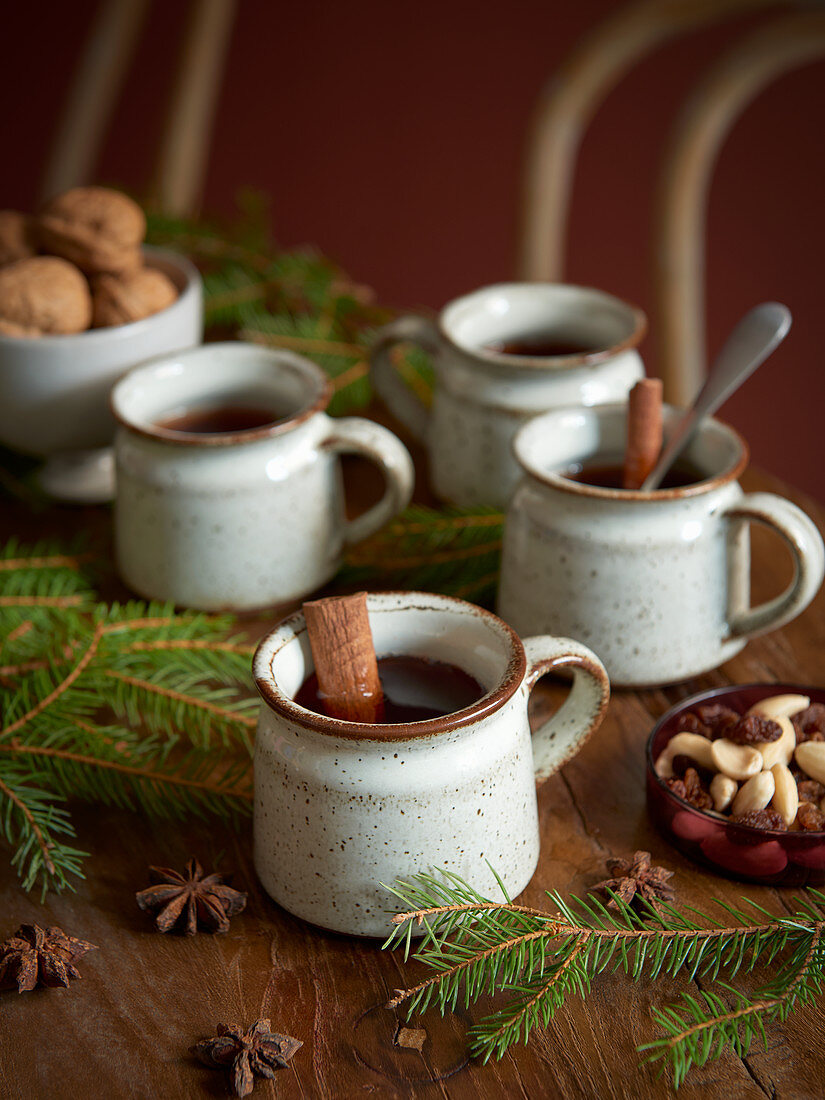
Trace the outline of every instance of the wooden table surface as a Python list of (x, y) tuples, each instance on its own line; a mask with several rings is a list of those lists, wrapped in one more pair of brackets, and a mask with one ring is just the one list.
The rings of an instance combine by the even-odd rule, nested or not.
[[(0, 940), (23, 922), (53, 923), (100, 946), (79, 963), (83, 978), (66, 989), (0, 994), (0, 1096), (6, 1100), (73, 1097), (178, 1098), (226, 1096), (224, 1074), (201, 1066), (187, 1053), (191, 1043), (214, 1034), (217, 1022), (249, 1024), (260, 1016), (270, 1016), (274, 1029), (302, 1039), (304, 1045), (273, 1083), (256, 1078), (255, 1097), (345, 1098), (360, 1096), (442, 1098), (511, 1097), (611, 1098), (671, 1096), (671, 1080), (639, 1066), (635, 1046), (656, 1036), (650, 1007), (667, 1005), (692, 984), (685, 978), (632, 982), (620, 974), (602, 976), (585, 1002), (574, 996), (548, 1029), (487, 1067), (467, 1060), (464, 1038), (466, 1026), (487, 1011), (477, 1007), (442, 1021), (435, 1011), (422, 1018), (429, 1037), (422, 1054), (393, 1045), (398, 1016), (382, 1007), (394, 989), (420, 979), (424, 969), (371, 943), (323, 932), (287, 915), (267, 897), (253, 874), (250, 827), (235, 833), (219, 824), (155, 822), (124, 812), (77, 807), (78, 846), (91, 851), (78, 892), (49, 897), (45, 904), (23, 893), (6, 861), (0, 864)], [(703, 688), (737, 682), (782, 680), (825, 685), (825, 593), (784, 630), (752, 642), (742, 654), (715, 672), (667, 690), (614, 693), (605, 723), (580, 754), (539, 791), (541, 858), (523, 901), (532, 906), (544, 905), (543, 891), (582, 892), (605, 876), (604, 859), (643, 848), (676, 873), (677, 902), (708, 908), (714, 896), (735, 903), (745, 894), (777, 914), (788, 913), (792, 898), (783, 890), (738, 885), (695, 868), (654, 832), (646, 819), (643, 748), (653, 722), (675, 701)], [(821, 1098), (825, 1093), (825, 1033), (821, 1009), (809, 1006), (768, 1030), (768, 1050), (756, 1045), (744, 1060), (731, 1055), (691, 1073), (678, 1094), (688, 1100), (714, 1093), (737, 1098)], [(134, 903), (134, 891), (147, 884), (147, 864), (182, 867), (192, 852), (207, 866), (235, 870), (235, 884), (249, 892), (249, 903), (224, 936), (161, 936)], [(0, 503), (0, 538), (69, 533), (79, 525), (108, 525), (107, 509), (52, 508), (37, 514), (4, 501)], [(754, 546), (754, 598), (777, 592), (789, 577), (789, 565), (779, 541), (757, 533)], [(825, 513), (765, 476), (749, 473), (744, 488), (777, 490), (797, 500), (825, 529)], [(554, 705), (559, 690), (538, 686), (531, 707), (537, 719)]]

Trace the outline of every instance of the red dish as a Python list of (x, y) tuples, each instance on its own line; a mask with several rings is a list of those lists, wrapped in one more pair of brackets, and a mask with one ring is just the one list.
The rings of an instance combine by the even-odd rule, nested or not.
[(728, 878), (769, 885), (814, 886), (825, 883), (825, 831), (810, 832), (765, 830), (734, 823), (722, 817), (698, 810), (673, 793), (654, 771), (654, 762), (671, 738), (679, 731), (679, 719), (700, 704), (723, 703), (743, 714), (756, 702), (775, 695), (794, 694), (809, 696), (812, 702), (825, 703), (825, 689), (792, 684), (749, 684), (717, 689), (692, 696), (667, 712), (652, 730), (646, 749), (648, 814), (659, 832), (687, 857)]

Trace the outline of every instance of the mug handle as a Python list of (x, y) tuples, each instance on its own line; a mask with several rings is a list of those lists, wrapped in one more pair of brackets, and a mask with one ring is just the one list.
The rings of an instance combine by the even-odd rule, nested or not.
[(610, 686), (607, 672), (598, 657), (587, 647), (569, 638), (542, 635), (528, 638), (523, 641), (527, 662), (527, 670), (524, 682), (528, 695), (540, 677), (547, 673), (566, 668), (573, 670), (573, 685), (567, 698), (558, 711), (532, 735), (535, 778), (538, 786), (569, 760), (600, 725), (605, 715), (610, 697)]
[(363, 418), (352, 417), (331, 419), (329, 433), (323, 444), (324, 448), (339, 454), (358, 454), (374, 462), (382, 471), (385, 481), (385, 490), (381, 499), (363, 514), (346, 523), (344, 529), (344, 544), (349, 545), (362, 541), (377, 531), (409, 504), (413, 491), (415, 475), (412, 458), (404, 445), (392, 432), (372, 421)]
[(374, 388), (395, 418), (406, 427), (417, 441), (426, 442), (429, 419), (429, 409), (424, 403), (403, 380), (393, 364), (390, 352), (395, 345), (401, 343), (415, 343), (431, 355), (437, 354), (439, 346), (438, 332), (434, 323), (427, 318), (411, 315), (402, 317), (380, 329), (370, 350), (369, 358), (371, 379)]
[[(781, 497), (767, 493), (753, 493), (745, 496), (724, 511), (731, 524), (729, 540), (728, 635), (730, 639), (752, 637), (780, 627), (794, 618), (808, 606), (820, 588), (825, 572), (825, 549), (821, 535), (813, 522), (800, 508)], [(777, 533), (789, 548), (794, 560), (794, 578), (786, 590), (778, 596), (755, 607), (749, 607), (750, 572), (746, 538), (748, 524), (759, 523)]]

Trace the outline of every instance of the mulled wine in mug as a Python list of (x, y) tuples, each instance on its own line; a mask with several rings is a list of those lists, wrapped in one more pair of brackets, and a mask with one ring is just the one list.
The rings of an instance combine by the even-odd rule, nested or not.
[[(331, 383), (317, 365), (291, 352), (236, 342), (208, 345), (152, 361), (128, 372), (112, 390), (112, 409), (120, 425), (115, 445), (117, 476), (115, 537), (118, 571), (126, 584), (142, 596), (205, 610), (249, 610), (304, 597), (330, 579), (339, 568), (343, 547), (367, 537), (407, 506), (415, 477), (409, 453), (391, 432), (369, 420), (353, 417), (331, 419), (326, 413), (331, 394)], [(378, 465), (386, 479), (383, 498), (364, 514), (346, 521), (339, 461), (341, 453), (360, 454)]]
[[(263, 700), (256, 734), (254, 827), (255, 867), (266, 891), (290, 913), (323, 927), (348, 934), (385, 937), (391, 929), (392, 896), (385, 884), (435, 868), (460, 875), (480, 892), (497, 891), (496, 870), (511, 897), (523, 891), (537, 866), (540, 838), (535, 787), (569, 761), (602, 722), (609, 698), (609, 682), (600, 661), (589, 649), (568, 638), (546, 636), (523, 639), (492, 613), (456, 598), (419, 592), (369, 594), (369, 623), (382, 677), (389, 658), (405, 705), (385, 714), (385, 723), (340, 720), (321, 713), (313, 681), (314, 663), (303, 610), (285, 619), (261, 641), (254, 658), (253, 675)], [(531, 735), (527, 715), (531, 688), (544, 673), (560, 670), (572, 673), (571, 689), (561, 708)], [(384, 680), (385, 701), (393, 698), (393, 687)], [(414, 671), (423, 664), (425, 680)]]
[[(506, 283), (483, 288), (449, 303), (434, 322), (418, 315), (401, 318), (381, 329), (371, 354), (371, 375), (375, 388), (395, 416), (428, 448), (432, 486), (439, 497), (460, 505), (484, 503), (505, 506), (521, 472), (510, 447), (516, 432), (529, 418), (556, 406), (601, 404), (623, 400), (644, 371), (637, 347), (646, 330), (646, 318), (640, 310), (604, 292), (584, 287), (543, 283)], [(395, 344), (417, 344), (432, 356), (436, 376), (432, 407), (428, 409), (399, 376), (389, 354)]]
[[(652, 492), (622, 490), (617, 473), (626, 444), (626, 406), (558, 409), (534, 419), (519, 431), (513, 446), (523, 474), (506, 513), (498, 611), (520, 634), (567, 633), (597, 651), (614, 683), (630, 687), (676, 682), (713, 669), (742, 650), (750, 637), (781, 627), (807, 607), (822, 583), (825, 560), (822, 538), (813, 522), (799, 508), (773, 493), (744, 494), (737, 480), (747, 465), (749, 449), (736, 431), (713, 418), (702, 422), (669, 486)], [(783, 594), (757, 607), (750, 607), (749, 525), (755, 522), (775, 531), (790, 550), (795, 564), (794, 580)], [(678, 410), (665, 408), (665, 427), (679, 416)]]

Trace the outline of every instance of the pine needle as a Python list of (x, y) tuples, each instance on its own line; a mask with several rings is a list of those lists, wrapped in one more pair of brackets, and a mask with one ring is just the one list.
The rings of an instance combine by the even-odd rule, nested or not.
[[(613, 895), (618, 909), (611, 910), (597, 897), (563, 899), (557, 894), (548, 894), (556, 912), (547, 912), (482, 897), (457, 876), (420, 874), (389, 889), (408, 908), (392, 917), (394, 928), (384, 948), (402, 947), (408, 957), (414, 928), (424, 934), (414, 958), (434, 970), (433, 975), (409, 989), (397, 990), (388, 1007), (407, 1003), (410, 1013), (420, 1013), (434, 1003), (442, 1013), (468, 1007), (482, 996), (505, 996), (507, 1004), (472, 1027), (469, 1038), (472, 1053), (484, 1061), (501, 1058), (512, 1045), (527, 1041), (535, 1027), (547, 1027), (570, 995), (587, 996), (593, 982), (608, 968), (622, 972), (632, 981), (662, 973), (715, 980), (718, 989), (684, 994), (678, 1004), (653, 1010), (653, 1020), (663, 1034), (638, 1047), (647, 1061), (669, 1066), (677, 1089), (693, 1066), (717, 1059), (728, 1050), (745, 1057), (755, 1037), (765, 1042), (766, 1026), (786, 1019), (797, 1006), (809, 1004), (821, 993), (825, 972), (825, 894), (811, 888), (792, 917), (775, 917), (754, 903), (748, 903), (759, 918), (718, 902), (726, 917), (721, 921), (696, 910), (682, 912), (667, 904), (640, 914)], [(719, 978), (721, 971), (731, 978), (782, 957), (782, 963), (769, 983), (747, 995)]]
[(25, 889), (65, 889), (81, 874), (85, 853), (68, 843), (75, 833), (64, 800), (68, 797), (131, 809), (161, 818), (216, 815), (230, 822), (249, 813), (251, 801), (251, 736), (259, 706), (250, 682), (251, 647), (232, 634), (232, 617), (174, 612), (171, 607), (134, 601), (109, 605), (98, 603), (91, 584), (90, 559), (51, 542), (28, 547), (12, 542), (0, 550), (0, 838), (10, 846), (12, 862)]

